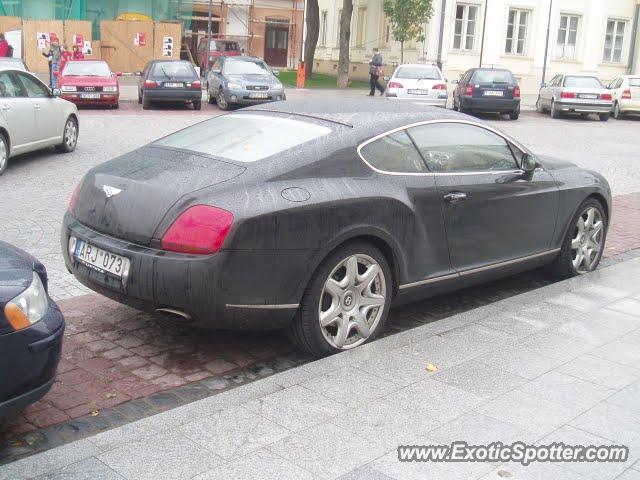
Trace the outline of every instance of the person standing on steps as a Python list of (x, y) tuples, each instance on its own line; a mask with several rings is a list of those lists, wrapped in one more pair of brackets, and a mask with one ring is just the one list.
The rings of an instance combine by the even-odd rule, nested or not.
[(383, 60), (378, 48), (374, 48), (373, 53), (373, 57), (369, 63), (370, 67), (370, 91), (369, 96), (375, 96), (375, 90), (378, 89), (383, 96), (385, 89), (379, 82), (379, 77), (383, 75), (382, 64), (383, 66)]

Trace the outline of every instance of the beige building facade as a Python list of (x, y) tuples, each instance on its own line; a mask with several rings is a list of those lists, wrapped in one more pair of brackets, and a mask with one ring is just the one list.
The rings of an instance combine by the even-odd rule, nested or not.
[[(640, 73), (640, 42), (637, 23), (640, 0), (553, 0), (549, 22), (550, 0), (433, 0), (433, 16), (424, 26), (425, 41), (405, 43), (404, 62), (436, 63), (440, 58), (446, 78), (452, 80), (468, 69), (479, 66), (482, 50), (482, 67), (507, 67), (517, 76), (525, 93), (535, 93), (542, 79), (547, 29), (549, 25), (549, 37), (546, 80), (558, 73), (565, 72), (594, 74), (607, 81), (626, 73)], [(368, 74), (367, 63), (375, 46), (380, 48), (389, 73), (400, 60), (400, 44), (393, 39), (391, 28), (382, 8), (382, 0), (354, 0), (351, 43), (351, 73), (354, 78), (365, 78)], [(318, 72), (333, 74), (337, 71), (339, 26), (342, 0), (320, 0), (320, 33), (314, 66)], [(486, 11), (486, 28), (482, 32)]]

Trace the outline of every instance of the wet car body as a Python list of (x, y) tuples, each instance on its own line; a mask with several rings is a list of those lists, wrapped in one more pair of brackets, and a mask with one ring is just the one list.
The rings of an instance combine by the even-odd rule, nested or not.
[[(528, 269), (553, 261), (580, 203), (593, 195), (610, 217), (611, 196), (607, 182), (597, 173), (586, 171), (566, 161), (537, 157), (538, 167), (527, 173), (517, 166), (499, 171), (456, 174), (386, 172), (372, 165), (365, 157), (367, 144), (410, 126), (478, 128), (496, 135), (524, 155), (525, 149), (482, 122), (451, 111), (399, 102), (363, 106), (362, 102), (286, 102), (252, 107), (199, 124), (214, 146), (226, 141), (238, 150), (229, 158), (177, 146), (192, 136), (194, 127), (155, 143), (91, 169), (75, 192), (61, 232), (61, 243), (67, 267), (83, 284), (121, 302), (146, 311), (161, 311), (203, 326), (237, 329), (284, 328), (292, 322), (314, 272), (333, 251), (354, 239), (369, 242), (385, 254), (391, 264), (394, 301), (410, 301)], [(219, 250), (210, 255), (179, 253), (164, 248), (167, 237), (187, 212), (203, 206), (229, 213), (233, 220)], [(79, 260), (87, 244), (128, 260), (125, 271), (112, 276)], [(322, 132), (319, 136), (256, 161), (237, 160), (304, 132)], [(232, 122), (264, 136), (237, 146), (237, 139), (225, 140), (225, 122)], [(466, 191), (467, 204), (447, 199), (449, 192)], [(269, 128), (286, 133), (279, 139)]]
[(118, 108), (120, 91), (118, 79), (119, 73), (112, 72), (105, 61), (86, 61), (71, 61), (66, 64), (59, 81), (59, 87), (61, 91), (61, 97), (79, 106), (83, 105), (104, 106), (112, 108)]
[[(0, 419), (10, 417), (46, 394), (53, 384), (58, 363), (60, 358), (64, 326), (64, 318), (57, 306), (46, 294), (47, 276), (44, 266), (26, 252), (0, 241)], [(16, 302), (16, 298), (30, 289), (37, 282), (41, 283), (46, 307), (41, 318), (24, 328), (16, 329), (9, 320), (9, 311)]]

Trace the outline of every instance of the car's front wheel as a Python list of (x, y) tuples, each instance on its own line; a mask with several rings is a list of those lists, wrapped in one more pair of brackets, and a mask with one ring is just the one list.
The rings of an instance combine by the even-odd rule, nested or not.
[(393, 281), (388, 263), (384, 255), (377, 248), (367, 243), (357, 242), (340, 247), (325, 259), (313, 276), (305, 292), (298, 312), (289, 330), (290, 336), (299, 347), (318, 357), (354, 348), (375, 338), (383, 329), (387, 319), (393, 290)]
[(8, 164), (9, 154), (9, 148), (7, 140), (4, 135), (5, 134), (0, 133), (0, 175), (2, 175), (6, 169)]
[(596, 269), (600, 261), (605, 246), (607, 227), (607, 221), (603, 205), (597, 199), (589, 198), (582, 203), (573, 217), (562, 245), (560, 253), (553, 266), (555, 270), (561, 277), (565, 278), (590, 272)]
[(72, 152), (76, 148), (78, 136), (78, 124), (74, 117), (69, 116), (66, 121), (63, 132), (63, 141), (56, 146), (56, 150), (60, 152), (67, 153)]
[(229, 108), (229, 103), (227, 102), (223, 92), (221, 90), (217, 95), (216, 99), (216, 103), (219, 109), (222, 110), (228, 110)]

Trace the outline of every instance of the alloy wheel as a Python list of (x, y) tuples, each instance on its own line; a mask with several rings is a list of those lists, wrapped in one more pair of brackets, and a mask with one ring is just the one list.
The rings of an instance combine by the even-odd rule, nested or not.
[(382, 268), (371, 256), (360, 254), (347, 257), (335, 266), (325, 282), (320, 298), (318, 309), (319, 321), (322, 333), (325, 339), (332, 347), (343, 350), (353, 348), (362, 344), (373, 334), (383, 315), (386, 302), (386, 279)]
[(619, 104), (616, 102), (614, 106), (614, 117), (615, 119), (619, 119), (621, 118), (621, 114)]
[(4, 139), (0, 134), (0, 173), (2, 173), (5, 169), (8, 157), (7, 146), (5, 141)]
[(589, 272), (595, 269), (603, 247), (604, 235), (604, 224), (601, 212), (593, 206), (588, 206), (578, 218), (577, 222), (574, 228), (574, 233), (571, 241), (572, 259), (572, 263), (576, 272), (581, 274)]
[(76, 124), (72, 119), (68, 119), (65, 126), (64, 137), (64, 141), (69, 150), (73, 150), (75, 146), (77, 139), (77, 128)]
[(228, 104), (222, 92), (220, 92), (217, 97), (217, 105), (218, 105), (220, 109), (225, 110), (228, 108)]

